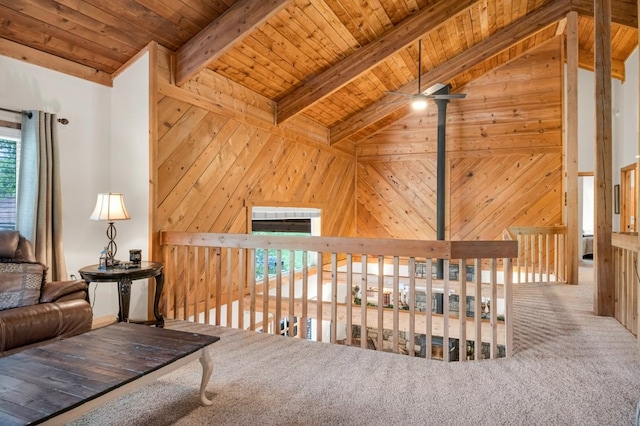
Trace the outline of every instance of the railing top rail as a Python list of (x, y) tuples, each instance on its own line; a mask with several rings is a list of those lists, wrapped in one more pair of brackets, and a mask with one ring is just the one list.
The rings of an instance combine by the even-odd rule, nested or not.
[(629, 250), (636, 251), (640, 251), (640, 241), (637, 233), (612, 233), (611, 237), (612, 239), (612, 246)]
[(224, 247), (250, 249), (266, 248), (288, 250), (298, 250), (391, 256), (426, 257), (445, 259), (456, 259), (517, 257), (518, 249), (516, 241), (440, 241), (331, 237), (269, 236), (245, 234), (192, 233), (169, 231), (162, 231), (160, 237), (160, 245), (174, 245)]
[(566, 226), (558, 225), (554, 226), (515, 226), (507, 228), (512, 235), (520, 235), (543, 234), (566, 234), (567, 230)]

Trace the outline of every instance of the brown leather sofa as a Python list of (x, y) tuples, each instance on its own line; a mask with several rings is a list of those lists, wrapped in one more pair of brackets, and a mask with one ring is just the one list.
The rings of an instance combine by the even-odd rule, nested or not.
[(86, 281), (80, 280), (46, 282), (46, 266), (36, 261), (31, 243), (16, 231), (0, 230), (0, 358), (28, 347), (40, 345), (49, 341), (69, 337), (89, 331), (92, 324), (92, 309), (87, 297), (88, 291)]

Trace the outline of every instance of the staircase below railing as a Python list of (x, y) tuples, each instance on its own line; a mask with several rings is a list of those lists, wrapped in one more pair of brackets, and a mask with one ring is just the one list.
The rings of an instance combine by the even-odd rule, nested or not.
[(517, 244), (512, 241), (472, 242), (306, 237), (261, 236), (242, 234), (226, 234), (161, 232), (165, 266), (165, 282), (161, 308), (166, 317), (356, 346), (448, 361), (509, 356), (512, 351), (512, 259), (517, 257)]
[(508, 232), (503, 232), (503, 239), (507, 240), (517, 238), (519, 254), (514, 267), (514, 283), (535, 283), (566, 282), (566, 261), (564, 256), (566, 247), (566, 226), (522, 226), (520, 227), (509, 227)]
[(640, 280), (637, 269), (638, 253), (640, 250), (640, 244), (637, 233), (612, 233), (612, 239), (614, 270), (615, 292), (615, 318), (630, 331), (637, 336), (638, 332), (638, 323), (637, 319), (638, 307), (638, 284)]

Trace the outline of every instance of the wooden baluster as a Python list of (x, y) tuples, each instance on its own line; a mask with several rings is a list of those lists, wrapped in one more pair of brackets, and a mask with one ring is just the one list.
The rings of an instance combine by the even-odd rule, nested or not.
[(378, 332), (377, 337), (377, 345), (376, 349), (380, 351), (383, 350), (384, 319), (384, 260), (383, 256), (378, 256), (378, 284), (377, 319), (377, 328)]
[(249, 295), (250, 299), (249, 304), (249, 330), (254, 331), (256, 330), (256, 249), (251, 248), (253, 249), (249, 249), (249, 262), (248, 275)]
[(505, 317), (505, 352), (506, 357), (512, 356), (513, 352), (513, 287), (512, 283), (513, 269), (513, 260), (510, 258), (505, 258), (503, 261), (504, 272), (505, 276), (504, 283)]
[(284, 328), (284, 324), (282, 316), (282, 251), (278, 249), (276, 252), (276, 292), (274, 325), (274, 334), (281, 334), (280, 325)]
[(245, 249), (239, 249), (238, 252), (238, 308), (237, 319), (238, 329), (244, 330), (244, 323), (245, 303), (246, 282), (247, 278), (245, 274), (246, 266), (245, 253)]
[(194, 322), (199, 324), (199, 313), (200, 285), (200, 268), (198, 263), (199, 259), (199, 247), (195, 246), (193, 249), (193, 271), (194, 271), (192, 279), (193, 279), (193, 300), (194, 310), (193, 308), (194, 316)]
[(466, 269), (466, 259), (459, 259), (459, 286), (460, 284), (459, 298), (459, 361), (466, 361), (466, 340), (467, 342), (466, 333), (466, 328), (467, 324), (466, 317), (467, 286)]
[(188, 320), (189, 314), (188, 304), (189, 302), (189, 293), (191, 281), (191, 271), (189, 259), (190, 252), (190, 248), (187, 246), (184, 251), (183, 263), (184, 265), (184, 277), (183, 292), (184, 296), (182, 301), (183, 307), (183, 320)]
[(415, 257), (410, 257), (408, 265), (409, 273), (409, 318), (408, 349), (409, 356), (415, 356), (415, 334), (416, 312), (416, 303), (415, 274), (415, 265), (416, 267)]
[(426, 346), (425, 359), (432, 359), (432, 352), (433, 316), (432, 312), (433, 288), (432, 265), (433, 263), (431, 258), (427, 258), (425, 262), (426, 264), (425, 269), (426, 278), (425, 299), (426, 308), (425, 311), (425, 348)]
[(444, 269), (443, 274), (443, 345), (443, 362), (450, 362), (449, 345), (449, 320), (450, 306), (449, 283), (450, 268), (449, 267), (449, 259), (444, 259), (443, 266)]
[(210, 290), (211, 280), (210, 281), (211, 272), (210, 256), (211, 248), (209, 247), (205, 247), (204, 252), (204, 291), (204, 312), (205, 316), (204, 320), (205, 324), (210, 324), (211, 296), (211, 288)]
[(263, 285), (262, 294), (263, 298), (262, 319), (262, 323), (263, 333), (265, 334), (269, 333), (268, 325), (269, 315), (269, 270), (268, 253), (268, 249), (264, 248), (263, 251)]
[(367, 295), (368, 277), (368, 272), (367, 255), (363, 253), (361, 263), (361, 330), (360, 336), (361, 342), (361, 348), (366, 349), (367, 347), (367, 303), (368, 299)]
[(296, 321), (295, 314), (295, 291), (296, 287), (295, 278), (295, 251), (290, 249), (289, 254), (289, 293), (288, 304), (289, 308), (288, 329), (288, 336), (291, 337), (295, 336), (296, 329), (295, 325)]
[(353, 301), (354, 297), (353, 290), (353, 279), (352, 274), (353, 270), (352, 259), (352, 254), (347, 252), (346, 259), (346, 294), (345, 298), (346, 308), (346, 342), (347, 346), (352, 346), (352, 329)]
[(399, 353), (399, 306), (400, 302), (399, 293), (399, 257), (394, 255), (393, 260), (393, 291), (392, 295), (393, 313), (392, 349), (394, 353)]
[(495, 359), (498, 355), (497, 342), (497, 267), (495, 258), (491, 258), (490, 265), (490, 285), (491, 291), (490, 322), (491, 326), (490, 355), (491, 359)]
[(333, 252), (331, 254), (331, 310), (330, 335), (331, 343), (337, 343), (337, 294), (338, 290), (337, 279), (337, 253)]
[(478, 360), (482, 359), (482, 269), (481, 271), (482, 261), (480, 258), (476, 258), (474, 263), (475, 283), (475, 304), (474, 315), (475, 331), (474, 354), (474, 359)]
[(232, 268), (233, 260), (233, 250), (229, 247), (226, 251), (227, 262), (226, 263), (226, 273), (227, 287), (226, 310), (226, 327), (233, 327), (233, 307), (234, 301), (233, 297), (234, 293), (233, 288), (233, 266)]
[(216, 263), (215, 294), (215, 325), (221, 325), (221, 317), (222, 295), (222, 248), (217, 246), (216, 250), (215, 265)]
[(318, 251), (317, 288), (316, 309), (317, 327), (316, 338), (318, 342), (322, 341), (323, 334), (322, 333), (323, 311), (322, 307), (323, 295), (323, 253)]
[(302, 270), (302, 308), (300, 326), (300, 337), (306, 339), (307, 337), (307, 330), (308, 308), (308, 253), (305, 249), (302, 254), (303, 269)]

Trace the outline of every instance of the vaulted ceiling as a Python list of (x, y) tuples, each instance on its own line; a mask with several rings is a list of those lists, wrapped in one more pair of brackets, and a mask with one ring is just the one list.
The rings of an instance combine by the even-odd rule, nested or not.
[[(150, 42), (154, 41), (176, 53), (176, 84), (182, 85), (208, 68), (274, 101), (277, 105), (276, 121), (280, 123), (300, 114), (329, 128), (331, 144), (352, 143), (375, 132), (408, 113), (408, 101), (387, 91), (417, 93), (420, 74), (423, 90), (437, 83), (450, 84), (454, 92), (470, 81), (564, 32), (567, 14), (575, 10), (579, 17), (580, 67), (593, 69), (594, 49), (593, 0), (190, 0), (0, 0), (0, 54), (20, 59), (105, 84), (110, 84), (112, 76)], [(613, 77), (625, 78), (624, 62), (638, 45), (636, 0), (612, 0), (612, 21)], [(422, 68), (418, 70), (418, 39), (422, 41)]]

